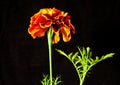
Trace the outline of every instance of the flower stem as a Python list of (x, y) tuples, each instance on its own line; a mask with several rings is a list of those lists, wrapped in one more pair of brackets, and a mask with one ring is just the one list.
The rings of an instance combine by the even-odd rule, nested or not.
[(52, 31), (52, 27), (50, 27), (47, 33), (48, 43), (49, 55), (49, 65), (50, 77), (50, 85), (52, 85), (52, 38), (53, 32)]

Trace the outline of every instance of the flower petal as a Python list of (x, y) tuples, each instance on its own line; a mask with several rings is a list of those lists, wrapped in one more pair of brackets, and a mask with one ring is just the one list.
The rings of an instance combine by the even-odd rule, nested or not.
[(70, 41), (71, 37), (70, 30), (70, 28), (63, 27), (61, 30), (63, 41), (66, 42)]
[(70, 18), (69, 20), (70, 16), (66, 16), (66, 18), (64, 18), (63, 23), (64, 21), (64, 25), (68, 26), (72, 31), (75, 35), (75, 28), (71, 23)]
[(38, 32), (34, 33), (33, 37), (34, 36), (42, 37), (46, 34), (44, 33), (49, 29), (47, 28), (43, 28), (45, 29), (41, 28)]
[(56, 31), (52, 42), (53, 44), (57, 44), (60, 40), (59, 34), (59, 30), (57, 33)]
[(39, 27), (40, 29), (39, 25), (35, 26), (31, 26), (30, 28), (28, 28), (29, 35), (30, 33), (31, 35), (35, 40), (36, 36), (34, 34), (40, 30)]
[(39, 23), (40, 27), (43, 28), (50, 27), (52, 25), (52, 21), (50, 20), (46, 20), (45, 22)]
[(41, 23), (42, 22), (44, 22), (49, 19), (47, 17), (43, 15), (39, 15), (34, 22), (34, 24)]
[(42, 14), (49, 14), (51, 16), (53, 12), (53, 9), (49, 8), (43, 8), (45, 9), (40, 9), (39, 13)]
[(63, 14), (64, 12), (57, 9), (53, 8), (53, 12), (52, 16), (54, 19), (58, 19), (62, 16), (65, 14)]

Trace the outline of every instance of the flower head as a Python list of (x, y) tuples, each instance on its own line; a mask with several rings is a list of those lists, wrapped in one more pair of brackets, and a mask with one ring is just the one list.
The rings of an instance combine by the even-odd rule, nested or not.
[(75, 33), (75, 29), (73, 25), (71, 24), (70, 17), (67, 12), (65, 13), (62, 11), (55, 8), (43, 8), (45, 9), (40, 9), (40, 11), (35, 14), (31, 17), (30, 24), (28, 30), (29, 34), (31, 34), (31, 36), (35, 39), (37, 37), (42, 37), (44, 36), (46, 31), (48, 31), (49, 28), (52, 27), (52, 30), (54, 34), (53, 38), (53, 42), (52, 40), (53, 44), (54, 44), (58, 43), (60, 40), (60, 34), (62, 34), (63, 41), (66, 42), (70, 41), (71, 37), (71, 30), (74, 34)]

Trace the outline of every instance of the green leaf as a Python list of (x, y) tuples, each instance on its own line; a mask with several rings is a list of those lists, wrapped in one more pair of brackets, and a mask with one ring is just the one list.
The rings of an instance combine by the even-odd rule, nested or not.
[(87, 47), (86, 50), (87, 53), (86, 54), (87, 59), (89, 57), (91, 57), (90, 47)]
[(87, 49), (87, 53), (88, 55), (90, 51), (90, 47), (85, 48)]
[(84, 47), (80, 49), (78, 46), (78, 49), (82, 57), (84, 57), (86, 55), (86, 51)]
[(95, 61), (99, 61), (99, 57), (97, 55)]
[(85, 46), (84, 48), (83, 46), (82, 51), (83, 56), (85, 56), (87, 52), (86, 51)]
[(64, 51), (57, 49), (55, 50), (60, 53), (60, 54), (65, 56), (68, 57), (66, 53)]
[(72, 60), (73, 62), (76, 57), (77, 57), (78, 53), (77, 51), (72, 57)]
[(72, 55), (73, 55), (72, 51), (69, 55), (68, 53), (68, 57), (70, 60)]
[(76, 59), (75, 65), (78, 65), (76, 64), (81, 63), (81, 61), (79, 58), (77, 61)]
[(76, 69), (80, 69), (82, 66), (81, 64), (80, 66), (76, 66)]
[[(80, 83), (80, 85), (83, 85), (83, 83), (85, 79), (85, 77), (94, 65), (95, 65), (99, 62), (105, 59), (113, 57), (113, 55), (116, 53), (111, 53), (104, 55), (100, 58), (97, 56), (96, 55), (95, 59), (92, 59), (92, 50), (91, 52), (90, 47), (85, 48), (85, 47), (82, 48), (78, 47), (78, 52), (77, 52), (73, 54), (73, 52), (69, 53), (68, 55), (62, 51), (61, 50), (57, 50), (59, 53), (67, 57), (72, 63), (76, 70), (79, 77)], [(79, 53), (81, 54), (78, 54)]]
[(110, 54), (106, 54), (104, 57), (104, 59), (110, 58), (114, 56), (113, 55), (116, 53), (108, 53)]
[[(43, 75), (43, 80), (41, 81), (42, 85), (50, 85), (50, 79), (48, 75)], [(57, 77), (52, 79), (53, 81), (52, 80), (52, 85), (58, 85), (63, 82), (61, 81), (59, 76), (57, 76)]]

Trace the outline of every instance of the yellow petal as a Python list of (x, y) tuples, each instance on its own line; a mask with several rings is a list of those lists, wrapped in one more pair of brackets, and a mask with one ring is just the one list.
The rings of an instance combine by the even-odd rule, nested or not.
[(64, 42), (66, 42), (70, 41), (71, 37), (70, 30), (69, 28), (63, 27), (63, 29), (61, 29), (62, 37)]
[(60, 41), (59, 32), (58, 30), (57, 32), (55, 32), (54, 38), (52, 42), (54, 44), (56, 44)]

